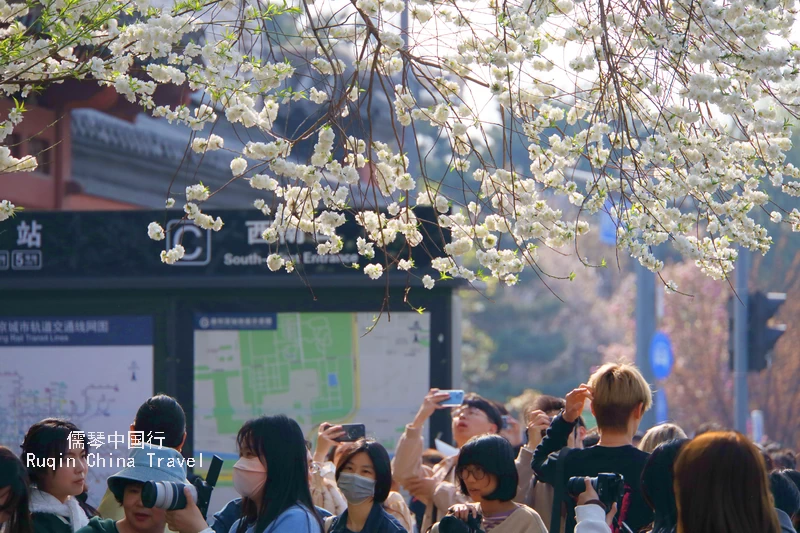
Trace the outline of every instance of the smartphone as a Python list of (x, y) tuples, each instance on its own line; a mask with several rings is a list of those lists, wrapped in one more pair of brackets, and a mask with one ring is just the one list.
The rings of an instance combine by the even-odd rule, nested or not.
[(365, 424), (343, 424), (342, 427), (345, 432), (345, 434), (338, 438), (334, 439), (337, 442), (353, 442), (365, 437)]
[(450, 397), (438, 405), (446, 407), (454, 407), (459, 406), (463, 404), (465, 394), (463, 390), (442, 390), (438, 393), (448, 393)]
[(509, 418), (511, 418), (507, 415), (503, 415), (502, 417), (502, 421), (503, 427), (500, 429), (504, 430), (509, 429)]

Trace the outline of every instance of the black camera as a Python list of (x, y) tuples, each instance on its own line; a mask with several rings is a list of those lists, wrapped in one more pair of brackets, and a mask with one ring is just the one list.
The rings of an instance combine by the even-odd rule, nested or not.
[(484, 533), (481, 527), (482, 515), (478, 514), (477, 517), (470, 513), (468, 520), (465, 522), (452, 515), (445, 516), (439, 523), (439, 533)]
[(143, 485), (141, 496), (143, 506), (149, 508), (154, 507), (167, 510), (176, 510), (185, 508), (187, 504), (184, 488), (188, 486), (193, 499), (200, 510), (204, 518), (206, 518), (211, 495), (220, 473), (223, 462), (221, 458), (214, 454), (205, 481), (198, 476), (192, 484), (187, 485), (183, 483), (169, 482), (158, 482), (148, 481)]
[[(614, 473), (601, 473), (596, 477), (589, 478), (592, 487), (597, 493), (600, 501), (609, 508), (615, 502), (619, 502), (624, 493), (624, 479), (622, 475)], [(571, 496), (576, 497), (586, 490), (584, 477), (571, 477), (567, 484), (567, 491)]]

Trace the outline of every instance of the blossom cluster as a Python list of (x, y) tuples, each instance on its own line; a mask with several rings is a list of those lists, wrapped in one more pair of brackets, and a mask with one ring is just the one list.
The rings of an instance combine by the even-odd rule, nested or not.
[[(319, 255), (336, 255), (345, 247), (338, 230), (350, 216), (364, 229), (356, 244), (366, 276), (378, 280), (393, 269), (416, 274), (409, 252), (424, 241), (415, 207), (433, 205), (437, 223), (452, 239), (430, 262), (442, 279), (492, 277), (512, 286), (545, 249), (571, 250), (601, 214), (617, 221), (617, 247), (654, 272), (664, 268), (655, 249), (669, 245), (715, 279), (729, 276), (740, 248), (766, 253), (772, 242), (768, 229), (754, 219), (759, 210), (771, 213), (769, 222), (800, 230), (800, 213), (784, 211), (765, 189), (765, 182), (785, 195), (800, 196), (800, 170), (785, 161), (800, 98), (800, 48), (791, 40), (796, 11), (792, 0), (702, 0), (695, 3), (643, 1), (644, 9), (630, 10), (625, 0), (521, 0), (478, 2), (447, 0), (410, 0), (408, 28), (397, 27), (405, 3), (397, 0), (358, 0), (333, 16), (315, 2), (303, 2), (303, 10), (286, 2), (212, 0), (205, 3), (95, 0), (73, 5), (67, 18), (56, 3), (41, 3), (41, 20), (58, 25), (59, 31), (26, 32), (27, 6), (0, 0), (0, 19), (7, 44), (0, 52), (0, 94), (27, 96), (34, 87), (73, 78), (92, 79), (113, 89), (154, 116), (189, 127), (193, 152), (229, 151), (231, 180), (246, 180), (258, 193), (253, 205), (270, 221), (262, 237), (271, 247), (267, 268), (292, 271), (296, 266), (279, 251), (287, 233), (298, 231), (314, 237)], [(218, 192), (194, 183), (186, 188), (183, 210), (188, 221), (208, 230), (221, 231), (224, 222), (202, 212), (201, 205)], [(427, 131), (460, 184), (430, 176), (425, 169), (426, 149), (417, 131)], [(164, 83), (184, 86), (203, 95), (203, 105), (157, 105), (154, 91)], [(207, 130), (222, 116), (251, 139), (239, 150)], [(298, 131), (287, 132), (278, 117), (303, 100), (320, 113), (308, 117)], [(266, 20), (298, 31), (278, 53), (258, 54), (274, 45)], [(36, 157), (13, 158), (8, 148), (0, 146), (0, 172), (34, 169)], [(23, 119), (19, 105), (0, 126), (0, 141)], [(314, 139), (313, 153), (305, 161), (292, 154), (297, 142)], [(184, 253), (179, 244), (160, 255), (165, 263), (177, 263)], [(383, 103), (389, 120), (373, 121), (370, 113)], [(152, 222), (147, 233), (155, 240), (164, 239), (164, 229)], [(473, 254), (481, 269), (472, 271), (460, 259)], [(502, 120), (487, 117), (486, 106), (500, 107)], [(420, 271), (419, 280), (430, 290), (437, 281)], [(9, 217), (15, 207), (0, 203), (0, 220)], [(119, 22), (132, 8), (137, 14), (130, 23)], [(354, 129), (352, 112), (365, 126)], [(393, 136), (380, 135), (380, 128), (392, 128)], [(198, 45), (193, 35), (201, 30), (205, 36)]]

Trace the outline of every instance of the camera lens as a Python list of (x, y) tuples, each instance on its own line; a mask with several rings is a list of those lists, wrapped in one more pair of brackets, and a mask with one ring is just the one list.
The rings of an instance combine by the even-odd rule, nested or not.
[[(584, 477), (577, 476), (569, 478), (567, 485), (567, 492), (572, 496), (578, 496), (586, 490), (585, 484)], [(596, 478), (590, 478), (593, 487), (596, 483)]]
[(189, 487), (193, 499), (197, 500), (197, 495), (196, 488), (192, 485), (186, 485), (182, 483), (168, 482), (154, 482), (150, 481), (145, 483), (143, 487), (141, 496), (143, 506), (150, 508), (154, 507), (167, 510), (174, 510), (186, 508), (186, 497), (184, 493), (184, 487)]

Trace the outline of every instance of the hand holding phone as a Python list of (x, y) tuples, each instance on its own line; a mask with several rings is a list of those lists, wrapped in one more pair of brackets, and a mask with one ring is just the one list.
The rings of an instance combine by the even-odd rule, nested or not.
[(365, 437), (365, 424), (343, 424), (341, 427), (345, 434), (332, 440), (342, 443), (347, 442), (354, 442)]
[(443, 407), (456, 407), (462, 405), (464, 400), (465, 394), (464, 390), (442, 390), (438, 392), (441, 394), (448, 394), (449, 398), (441, 402), (439, 405)]

